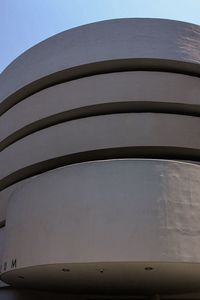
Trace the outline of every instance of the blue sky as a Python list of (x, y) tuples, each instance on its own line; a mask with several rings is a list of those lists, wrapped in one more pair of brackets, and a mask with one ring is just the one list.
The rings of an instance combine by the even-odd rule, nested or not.
[(84, 24), (107, 19), (133, 17), (147, 17), (172, 19), (195, 23), (200, 25), (200, 0), (0, 0), (0, 72), (14, 59), (24, 51), (41, 41), (61, 31)]

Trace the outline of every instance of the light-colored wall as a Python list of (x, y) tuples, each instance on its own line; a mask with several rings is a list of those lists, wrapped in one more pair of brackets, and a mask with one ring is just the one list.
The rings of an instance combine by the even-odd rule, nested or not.
[(200, 166), (173, 161), (151, 160), (143, 160), (125, 159), (84, 163), (57, 169), (18, 183), (17, 187), (10, 200), (7, 214), (6, 235), (4, 261), (8, 262), (7, 272), (10, 268), (11, 259), (17, 258), (17, 268), (46, 264), (58, 263), (109, 262), (136, 262), (147, 261), (170, 262), (200, 262), (199, 248), (200, 244), (200, 226), (198, 221), (200, 212), (199, 194), (200, 174)]
[[(5, 242), (0, 242), (0, 257), (3, 252), (3, 280), (9, 284), (22, 288), (67, 289), (63, 268), (66, 264), (73, 265), (74, 271), (68, 283), (74, 293), (77, 286), (95, 290), (113, 287), (132, 293), (136, 291), (154, 293), (167, 291), (190, 292), (199, 291), (200, 258), (199, 195), (200, 171), (199, 167), (200, 135), (199, 117), (200, 31), (199, 26), (176, 21), (152, 19), (121, 19), (101, 22), (80, 27), (59, 34), (35, 46), (16, 59), (0, 76), (0, 189), (0, 222), (7, 225), (0, 229), (1, 240), (5, 234)], [(147, 263), (155, 264), (156, 272), (148, 273), (145, 268)], [(99, 277), (100, 269), (104, 265), (109, 266), (103, 277)], [(188, 159), (191, 164), (174, 160)], [(134, 284), (130, 279), (138, 277)], [(166, 157), (173, 160), (158, 160)], [(16, 292), (9, 297), (18, 297)]]
[[(4, 139), (9, 135), (29, 124), (54, 115), (54, 119), (58, 118), (55, 114), (66, 112), (66, 119), (88, 116), (86, 114), (97, 114), (113, 112), (123, 112), (126, 108), (126, 111), (148, 111), (152, 108), (152, 111), (173, 112), (184, 112), (190, 114), (198, 114), (200, 110), (200, 79), (197, 77), (180, 74), (164, 72), (142, 71), (135, 71), (133, 72), (124, 72), (96, 75), (63, 83), (43, 90), (25, 99), (14, 106), (1, 116), (0, 121), (0, 140)], [(36, 129), (41, 125), (35, 124)], [(77, 111), (70, 111), (75, 109)]]
[[(192, 148), (198, 152), (200, 148), (200, 142), (199, 138), (200, 132), (200, 119), (196, 117), (172, 114), (146, 113), (129, 113), (125, 114), (114, 114), (85, 118), (59, 124), (39, 131), (16, 142), (2, 151), (0, 158), (1, 169), (0, 172), (0, 180), (15, 172), (21, 170), (24, 172), (23, 168), (30, 166), (30, 171), (33, 164), (39, 163), (48, 160), (81, 152), (111, 149), (111, 159), (115, 148), (132, 148), (130, 155), (134, 156), (134, 150), (138, 147), (157, 147), (158, 154), (162, 155), (162, 148), (167, 147), (175, 149), (174, 154), (179, 153), (179, 149), (183, 148), (189, 155)], [(8, 180), (18, 179), (19, 174), (13, 174), (13, 178)], [(36, 168), (40, 169), (39, 164)]]
[(200, 73), (197, 65), (199, 62), (199, 26), (187, 23), (167, 20), (151, 19), (120, 19), (100, 22), (83, 26), (63, 32), (50, 38), (30, 49), (18, 58), (4, 70), (1, 76), (0, 85), (0, 102), (2, 102), (16, 92), (9, 105), (15, 103), (25, 97), (29, 94), (64, 79), (71, 79), (76, 76), (98, 73), (104, 73), (113, 70), (117, 71), (129, 68), (135, 69), (142, 68), (165, 69), (177, 70), (196, 73)]

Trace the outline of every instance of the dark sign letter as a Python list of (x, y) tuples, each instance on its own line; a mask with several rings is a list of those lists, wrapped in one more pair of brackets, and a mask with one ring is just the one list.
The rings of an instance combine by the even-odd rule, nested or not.
[(17, 261), (15, 260), (17, 259), (12, 259), (11, 266), (11, 268), (16, 268)]

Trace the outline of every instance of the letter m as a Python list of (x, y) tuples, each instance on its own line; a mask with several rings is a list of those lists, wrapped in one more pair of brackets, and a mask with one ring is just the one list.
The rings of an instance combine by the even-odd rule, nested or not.
[(17, 259), (12, 259), (11, 266), (11, 268), (16, 268), (17, 261), (15, 260)]

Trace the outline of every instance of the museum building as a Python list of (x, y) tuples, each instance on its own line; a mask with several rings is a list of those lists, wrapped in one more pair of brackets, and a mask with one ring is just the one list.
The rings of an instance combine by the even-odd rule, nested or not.
[(102, 300), (162, 299), (167, 300), (200, 299), (200, 84), (200, 26), (172, 20), (136, 18), (103, 21), (71, 29), (58, 34), (29, 49), (10, 64), (0, 75), (0, 253), (1, 271), (0, 300), (37, 300), (41, 299)]

